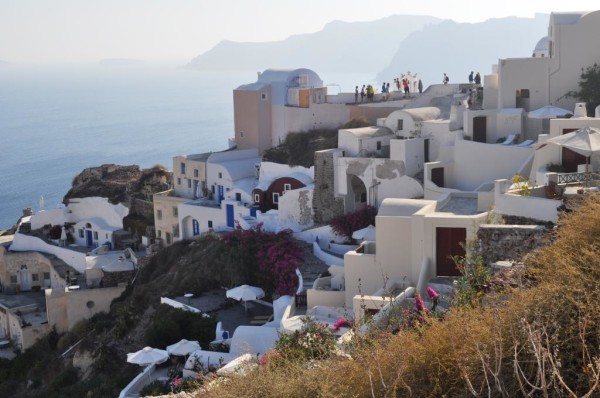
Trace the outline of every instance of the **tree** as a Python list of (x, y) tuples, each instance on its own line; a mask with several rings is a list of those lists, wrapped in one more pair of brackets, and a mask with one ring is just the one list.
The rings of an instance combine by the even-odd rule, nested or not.
[(583, 102), (586, 102), (588, 114), (593, 115), (595, 109), (600, 103), (600, 65), (594, 62), (594, 65), (582, 70), (580, 77), (579, 86), (580, 90), (576, 93), (576, 97)]

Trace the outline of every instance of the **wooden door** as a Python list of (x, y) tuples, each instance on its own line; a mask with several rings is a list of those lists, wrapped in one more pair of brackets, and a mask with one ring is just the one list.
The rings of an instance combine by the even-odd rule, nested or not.
[(454, 256), (465, 256), (465, 251), (464, 246), (466, 239), (466, 228), (454, 228), (438, 227), (436, 230), (436, 276), (460, 276), (461, 274), (452, 258)]
[(435, 168), (431, 170), (431, 181), (439, 187), (444, 187), (444, 168), (439, 167), (441, 168)]
[[(562, 150), (562, 165), (567, 173), (573, 173), (577, 172), (578, 164), (586, 164), (586, 157), (571, 150), (563, 147)], [(578, 129), (563, 129), (562, 133), (563, 135), (577, 130)]]
[(473, 142), (487, 143), (487, 116), (478, 116), (473, 118)]

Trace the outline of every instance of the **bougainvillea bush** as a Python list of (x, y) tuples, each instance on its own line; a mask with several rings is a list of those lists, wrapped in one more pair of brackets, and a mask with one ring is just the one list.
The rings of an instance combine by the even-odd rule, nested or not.
[(302, 264), (302, 251), (293, 237), (291, 230), (286, 230), (276, 233), (262, 230), (262, 223), (251, 229), (245, 230), (238, 226), (235, 230), (224, 235), (223, 240), (229, 245), (238, 247), (241, 253), (240, 260), (246, 269), (240, 270), (248, 275), (247, 283), (260, 285), (267, 294), (290, 295), (294, 294), (298, 285), (297, 277), (294, 271)]
[(371, 225), (375, 225), (375, 218), (378, 210), (373, 206), (367, 205), (358, 210), (354, 211), (354, 212), (338, 216), (331, 219), (329, 224), (336, 235), (343, 236), (349, 241), (352, 239), (353, 232)]

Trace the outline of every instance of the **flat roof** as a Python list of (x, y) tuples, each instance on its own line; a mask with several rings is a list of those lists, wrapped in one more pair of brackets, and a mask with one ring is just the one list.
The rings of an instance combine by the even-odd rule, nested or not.
[(436, 207), (436, 212), (441, 213), (449, 213), (457, 215), (473, 215), (483, 213), (477, 209), (477, 197), (460, 197), (450, 196), (449, 200), (439, 204), (437, 208)]
[(86, 256), (86, 269), (100, 269), (106, 272), (116, 272), (133, 271), (135, 268), (133, 261), (126, 258), (124, 252), (121, 251), (117, 252), (111, 252), (94, 256)]

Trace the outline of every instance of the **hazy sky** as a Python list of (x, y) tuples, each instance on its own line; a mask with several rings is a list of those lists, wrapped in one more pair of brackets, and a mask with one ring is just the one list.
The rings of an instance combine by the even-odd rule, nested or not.
[(164, 0), (0, 0), (0, 60), (18, 64), (96, 63), (102, 58), (125, 58), (182, 63), (209, 49), (221, 40), (250, 41), (281, 40), (293, 34), (316, 32), (331, 20), (356, 21), (370, 21), (396, 14), (413, 15), (430, 15), (462, 22), (478, 22), (491, 18), (508, 16), (533, 17), (535, 12), (570, 11), (593, 10), (592, 0), (500, 0), (496, 1), (438, 0)]

